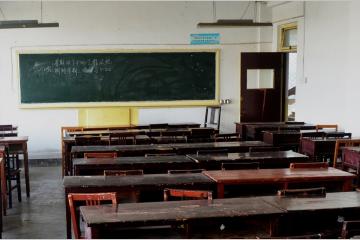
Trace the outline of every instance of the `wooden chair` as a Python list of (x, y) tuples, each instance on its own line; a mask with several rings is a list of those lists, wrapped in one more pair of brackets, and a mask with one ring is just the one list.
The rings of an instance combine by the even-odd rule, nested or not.
[(290, 163), (290, 169), (306, 169), (310, 168), (321, 169), (327, 169), (329, 166), (327, 162), (308, 162), (306, 163)]
[[(206, 127), (210, 126), (214, 127), (218, 130), (220, 129), (221, 115), (221, 106), (207, 106), (206, 109), (205, 114), (204, 127)], [(216, 120), (216, 116), (217, 114), (217, 118)]]
[(84, 153), (84, 158), (111, 158), (115, 158), (117, 157), (117, 153), (115, 152), (86, 152), (88, 153)]
[(168, 174), (179, 174), (194, 173), (200, 173), (206, 170), (204, 169), (190, 169), (188, 170), (168, 170)]
[(197, 151), (197, 155), (206, 154), (210, 155), (223, 154), (228, 154), (228, 149), (211, 149), (209, 150), (199, 150)]
[(300, 198), (301, 197), (305, 198), (312, 197), (326, 197), (326, 189), (323, 187), (319, 187), (317, 188), (296, 189), (287, 189), (279, 190), (277, 194), (278, 196), (283, 197), (296, 197)]
[(214, 137), (215, 131), (213, 128), (191, 128), (190, 130), (190, 134), (187, 138), (188, 142), (210, 142), (214, 141)]
[(326, 128), (327, 129), (335, 129), (333, 130), (338, 131), (338, 125), (336, 124), (320, 124), (316, 125), (316, 131), (318, 131), (318, 130)]
[(110, 133), (109, 136), (109, 145), (125, 145), (129, 144), (131, 145), (136, 144), (136, 134), (135, 134), (131, 132), (122, 132), (120, 133)]
[(241, 139), (241, 135), (238, 133), (228, 133), (226, 134), (215, 134), (215, 142), (223, 142), (236, 141), (240, 141)]
[(192, 190), (180, 189), (173, 189), (167, 188), (165, 189), (164, 190), (164, 201), (169, 201), (170, 198), (180, 198), (181, 200), (188, 199), (206, 199), (211, 200), (213, 199), (211, 191)]
[(269, 152), (280, 151), (280, 147), (249, 147), (249, 151), (250, 153), (255, 152)]
[[(338, 156), (341, 148), (344, 147), (360, 146), (360, 139), (337, 139), (336, 141), (334, 153), (333, 163), (333, 167), (336, 167), (338, 159)], [(341, 163), (342, 165), (342, 160)]]
[(80, 216), (79, 215), (76, 210), (76, 203), (83, 202), (87, 205), (100, 205), (102, 202), (107, 201), (111, 201), (113, 206), (116, 207), (117, 205), (117, 199), (116, 194), (115, 192), (112, 192), (108, 193), (96, 193), (86, 194), (76, 193), (68, 194), (68, 199), (69, 207), (71, 218), (71, 220), (75, 237), (77, 239), (84, 238), (81, 235), (78, 216)]
[(101, 137), (99, 136), (94, 136), (88, 135), (90, 136), (76, 136), (75, 139), (75, 144), (78, 146), (97, 145), (101, 145)]
[(261, 168), (258, 166), (260, 165), (259, 162), (248, 162), (244, 163), (222, 163), (221, 165), (221, 169), (224, 170), (234, 170), (251, 169), (257, 169)]
[[(192, 199), (208, 199), (208, 201), (212, 201), (213, 197), (211, 191), (193, 190), (179, 189), (175, 189), (165, 188), (164, 191), (164, 201), (168, 201), (171, 199), (176, 198), (180, 198), (181, 200)], [(174, 228), (178, 227), (179, 228), (184, 228), (185, 232), (186, 238), (189, 238), (190, 232), (190, 228), (189, 224), (183, 224), (185, 225), (175, 226), (171, 226)]]
[(0, 178), (1, 190), (2, 206), (3, 215), (6, 216), (7, 201), (7, 186), (5, 165), (5, 161), (6, 161), (5, 157), (5, 152), (0, 152), (0, 160), (1, 158), (0, 165)]
[(351, 238), (355, 236), (359, 236), (360, 234), (360, 221), (358, 220), (354, 220), (352, 221), (344, 221), (342, 226), (341, 235), (340, 237), (343, 239), (347, 239)]
[(160, 134), (161, 140), (162, 142), (171, 143), (186, 143), (187, 141), (187, 134), (183, 131), (169, 130), (165, 130), (167, 131), (161, 131)]
[(134, 170), (104, 170), (104, 176), (120, 176), (137, 175), (142, 175), (144, 174), (142, 169), (138, 169)]
[[(19, 154), (15, 153), (10, 153), (10, 151), (8, 147), (6, 147), (5, 154), (5, 172), (7, 185), (8, 203), (9, 208), (12, 208), (12, 192), (13, 190), (17, 190), (17, 195), (19, 203), (20, 202), (22, 201), (21, 190), (21, 177), (20, 175), (21, 171), (20, 167)], [(13, 181), (17, 182), (15, 183), (17, 184), (13, 185)]]

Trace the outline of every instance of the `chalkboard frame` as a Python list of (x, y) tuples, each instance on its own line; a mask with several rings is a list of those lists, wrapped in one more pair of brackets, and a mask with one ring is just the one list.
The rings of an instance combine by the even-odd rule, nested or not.
[[(57, 108), (77, 108), (100, 107), (170, 107), (203, 106), (218, 106), (220, 101), (219, 97), (220, 93), (220, 49), (216, 48), (200, 48), (195, 49), (191, 48), (186, 48), (182, 49), (63, 49), (59, 50), (53, 49), (39, 49), (41, 50), (33, 49), (23, 49), (15, 51), (16, 63), (15, 69), (16, 73), (16, 79), (18, 87), (18, 99), (20, 108), (50, 108), (48, 109)], [(139, 101), (117, 102), (86, 102), (50, 103), (22, 103), (21, 98), (20, 64), (20, 54), (55, 54), (78, 53), (175, 53), (177, 52), (210, 52), (215, 53), (215, 98), (210, 100), (186, 100), (164, 101)]]

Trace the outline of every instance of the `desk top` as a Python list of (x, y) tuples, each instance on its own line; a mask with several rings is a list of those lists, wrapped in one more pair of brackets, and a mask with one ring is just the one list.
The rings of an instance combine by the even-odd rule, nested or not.
[(162, 186), (162, 187), (179, 185), (192, 184), (210, 184), (214, 183), (211, 179), (200, 173), (189, 173), (185, 174), (150, 174), (142, 175), (120, 176), (65, 176), (63, 182), (64, 187), (68, 188), (71, 187), (100, 187), (123, 187), (156, 186)]
[(92, 130), (80, 131), (76, 131), (68, 132), (69, 137), (70, 136), (81, 135), (108, 135), (111, 133), (130, 133), (139, 135), (143, 135), (150, 130), (144, 129), (131, 129), (113, 130), (105, 129), (103, 130)]
[(350, 192), (341, 192), (327, 193), (325, 198), (288, 198), (284, 197), (272, 196), (263, 197), (264, 200), (269, 203), (277, 206), (280, 208), (289, 212), (296, 211), (303, 211), (326, 210), (337, 209), (356, 208), (360, 208), (360, 193), (355, 191)]
[(142, 145), (104, 145), (84, 146), (74, 146), (71, 148), (71, 152), (73, 153), (94, 152), (115, 151), (136, 151), (157, 150), (173, 150), (173, 148), (168, 144), (146, 144)]
[(261, 141), (237, 141), (233, 142), (214, 142), (194, 143), (183, 143), (167, 144), (170, 145), (175, 149), (188, 148), (193, 148), (191, 149), (200, 148), (214, 148), (239, 147), (263, 147), (272, 146), (272, 145), (265, 143)]
[(150, 156), (146, 157), (142, 156), (136, 157), (130, 157), (108, 158), (88, 158), (90, 159), (78, 158), (73, 160), (73, 165), (118, 165), (141, 164), (153, 164), (170, 163), (168, 164), (175, 163), (191, 163), (195, 162), (191, 159), (183, 155), (176, 155), (172, 156)]
[(292, 151), (275, 151), (271, 152), (253, 152), (239, 153), (217, 154), (198, 154), (200, 155), (192, 154), (186, 156), (188, 156), (195, 161), (199, 162), (206, 161), (233, 161), (237, 160), (250, 161), (257, 161), (261, 160), (266, 161), (272, 161), (282, 159), (302, 159), (307, 160), (308, 156)]
[(108, 145), (86, 146), (73, 146), (71, 150), (72, 153), (92, 152), (111, 151), (135, 151), (158, 150), (167, 150), (190, 149), (197, 149), (212, 148), (249, 147), (257, 146), (261, 147), (270, 146), (272, 145), (259, 141), (242, 141), (240, 142), (216, 142), (194, 143), (186, 143), (164, 144), (137, 145)]
[(18, 143), (26, 142), (28, 141), (28, 137), (26, 136), (17, 136), (15, 137), (0, 137), (0, 144), (3, 143), (15, 143), (20, 142)]
[(119, 204), (117, 208), (110, 205), (90, 206), (86, 206), (80, 207), (81, 213), (87, 225), (90, 226), (101, 224), (109, 224), (116, 223), (120, 225), (129, 223), (145, 225), (160, 223), (164, 224), (174, 222), (182, 222), (188, 220), (198, 220), (205, 219), (243, 217), (265, 215), (272, 215), (284, 213), (284, 211), (266, 202), (260, 198), (252, 197), (254, 198), (237, 198), (206, 200), (197, 200), (175, 201), (160, 202), (138, 203)]
[(269, 169), (247, 170), (229, 170), (225, 171), (221, 170), (213, 171), (204, 171), (203, 173), (215, 181), (219, 183), (237, 183), (241, 184), (254, 183), (277, 182), (308, 181), (328, 180), (329, 179), (334, 180), (348, 178), (356, 178), (356, 175), (340, 170), (331, 167), (327, 169), (291, 169), (287, 168), (277, 169)]

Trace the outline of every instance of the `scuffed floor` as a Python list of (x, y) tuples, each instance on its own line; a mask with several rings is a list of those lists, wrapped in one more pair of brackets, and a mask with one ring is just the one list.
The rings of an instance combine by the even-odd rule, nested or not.
[(22, 201), (20, 204), (17, 199), (16, 191), (13, 191), (13, 208), (7, 210), (7, 216), (2, 217), (4, 224), (2, 238), (47, 238), (66, 238), (65, 221), (65, 212), (64, 193), (62, 185), (61, 170), (61, 166), (56, 167), (30, 167), (30, 183), (31, 187), (30, 198), (26, 198), (24, 179), (22, 177)]

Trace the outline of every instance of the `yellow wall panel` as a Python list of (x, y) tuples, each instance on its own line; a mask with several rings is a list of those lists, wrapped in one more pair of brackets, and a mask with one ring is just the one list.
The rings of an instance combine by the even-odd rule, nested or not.
[(122, 125), (137, 124), (138, 120), (138, 114), (136, 108), (122, 107), (110, 107), (108, 108), (87, 108), (79, 109), (78, 118), (79, 126), (95, 126), (116, 125)]

